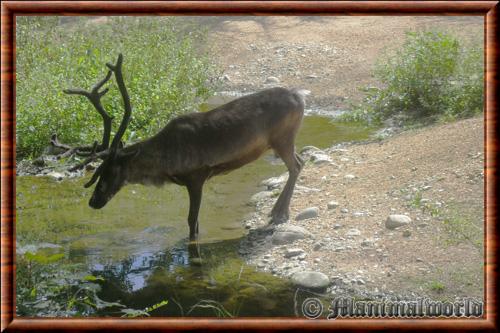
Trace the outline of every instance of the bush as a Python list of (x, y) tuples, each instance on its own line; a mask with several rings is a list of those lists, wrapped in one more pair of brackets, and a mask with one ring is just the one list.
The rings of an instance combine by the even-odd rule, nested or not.
[(377, 122), (396, 116), (410, 122), (430, 122), (443, 119), (447, 120), (474, 116), (483, 110), (483, 51), (482, 46), (472, 47), (462, 47), (458, 39), (448, 34), (430, 31), (407, 33), (407, 37), (403, 47), (392, 56), (377, 64), (375, 73), (377, 78), (381, 81), (383, 88), (365, 88), (366, 97), (361, 105), (355, 106), (354, 112), (345, 115), (344, 119), (355, 120), (367, 120), (371, 122)]
[[(115, 62), (120, 51), (124, 56), (123, 72), (133, 107), (132, 119), (125, 139), (132, 140), (149, 136), (164, 126), (173, 116), (186, 112), (197, 111), (197, 105), (211, 94), (213, 88), (210, 79), (215, 76), (216, 69), (200, 46), (204, 46), (206, 34), (192, 27), (183, 29), (181, 18), (163, 17), (154, 18), (110, 17), (103, 21), (81, 18), (68, 23), (62, 23), (63, 17), (18, 17), (16, 23), (16, 79), (17, 153), (20, 158), (39, 155), (48, 142), (51, 135), (57, 132), (61, 142), (87, 144), (102, 138), (102, 120), (85, 97), (63, 94), (62, 89), (77, 88), (89, 89), (108, 72), (105, 63)], [(122, 100), (115, 83), (108, 83), (111, 87), (110, 92), (102, 100), (104, 107), (116, 120), (113, 125), (115, 130), (123, 112)]]

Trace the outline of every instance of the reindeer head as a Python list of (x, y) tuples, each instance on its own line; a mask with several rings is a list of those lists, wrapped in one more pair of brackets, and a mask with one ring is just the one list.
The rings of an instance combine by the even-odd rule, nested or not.
[[(93, 177), (99, 178), (91, 198), (89, 201), (89, 206), (96, 209), (104, 207), (109, 200), (126, 184), (127, 176), (127, 163), (131, 157), (136, 155), (137, 151), (125, 152), (121, 150), (118, 150), (115, 155), (109, 155), (96, 170)], [(93, 184), (92, 179), (84, 187), (89, 187)]]
[[(127, 178), (127, 164), (131, 156), (138, 154), (137, 150), (124, 149), (121, 140), (130, 121), (131, 111), (130, 99), (125, 86), (122, 73), (123, 55), (119, 54), (118, 59), (115, 65), (109, 63), (105, 65), (110, 69), (107, 76), (95, 85), (90, 92), (79, 89), (75, 89), (65, 90), (65, 93), (82, 95), (88, 98), (103, 118), (104, 124), (104, 132), (101, 146), (95, 142), (88, 158), (81, 164), (77, 167), (81, 167), (99, 158), (103, 159), (102, 163), (95, 171), (91, 179), (83, 186), (87, 188), (91, 186), (97, 181), (93, 194), (89, 202), (90, 207), (97, 209), (104, 207), (109, 200), (121, 189), (126, 182)], [(125, 112), (122, 121), (108, 149), (110, 139), (112, 118), (105, 111), (99, 99), (106, 94), (108, 90), (107, 88), (100, 92), (99, 90), (110, 78), (113, 72), (123, 100)]]

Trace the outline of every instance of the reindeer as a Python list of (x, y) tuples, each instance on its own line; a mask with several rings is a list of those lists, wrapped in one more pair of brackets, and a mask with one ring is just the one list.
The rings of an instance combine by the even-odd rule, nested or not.
[[(205, 182), (212, 177), (241, 167), (255, 160), (270, 148), (284, 161), (289, 173), (288, 179), (270, 214), (272, 224), (285, 223), (289, 217), (289, 206), (296, 181), (304, 163), (295, 150), (294, 141), (302, 121), (307, 90), (272, 88), (239, 98), (208, 112), (186, 114), (173, 119), (155, 135), (143, 141), (124, 147), (121, 140), (130, 121), (132, 110), (129, 96), (122, 75), (123, 57), (120, 53), (116, 64), (105, 64), (110, 69), (105, 78), (99, 82), (89, 91), (78, 89), (64, 90), (68, 94), (75, 94), (87, 97), (104, 120), (104, 132), (101, 145), (96, 142), (92, 147), (77, 147), (72, 150), (82, 154), (86, 153), (88, 157), (73, 169), (80, 169), (89, 163), (98, 159), (103, 159), (91, 178), (84, 186), (88, 188), (98, 181), (88, 205), (95, 209), (100, 209), (126, 184), (162, 185), (166, 183), (173, 183), (187, 187), (190, 202), (188, 220), (190, 241), (196, 240), (198, 235), (198, 217), (202, 196), (202, 189)], [(99, 90), (111, 77), (113, 72), (124, 103), (124, 116), (110, 145), (111, 125), (112, 118), (105, 111), (100, 101), (109, 89)], [(54, 134), (52, 144), (56, 146), (63, 146)]]

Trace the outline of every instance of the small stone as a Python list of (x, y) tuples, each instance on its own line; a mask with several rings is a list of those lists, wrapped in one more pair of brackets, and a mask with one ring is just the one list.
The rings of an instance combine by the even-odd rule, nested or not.
[(333, 225), (333, 229), (336, 229), (334, 230), (342, 228), (342, 225), (340, 224), (335, 224)]
[(271, 76), (267, 78), (264, 83), (269, 84), (273, 83), (275, 84), (280, 83), (280, 81), (277, 77)]
[(318, 263), (322, 260), (320, 258), (316, 258), (312, 261), (315, 263)]
[(347, 213), (350, 211), (346, 208), (342, 208), (340, 211), (342, 212), (340, 213)]
[(313, 163), (317, 165), (325, 163), (331, 162), (331, 158), (328, 155), (321, 152), (315, 152), (311, 155), (310, 159)]
[(409, 237), (411, 236), (411, 232), (409, 230), (405, 230), (405, 232), (404, 230), (402, 234), (403, 236), (404, 237)]
[(369, 239), (366, 239), (361, 242), (361, 246), (365, 247), (369, 247), (373, 245), (373, 241)]
[(270, 198), (274, 196), (274, 192), (270, 191), (262, 191), (253, 195), (250, 200), (251, 203), (255, 204), (259, 202)]
[(58, 181), (60, 181), (64, 179), (64, 174), (63, 174), (59, 172), (51, 171), (53, 172), (48, 173), (47, 176), (51, 177)]
[(337, 208), (339, 205), (340, 204), (336, 201), (331, 201), (327, 203), (327, 207), (329, 210)]
[(343, 177), (348, 180), (352, 180), (356, 178), (356, 176), (351, 174), (348, 174)]
[(357, 236), (361, 235), (361, 231), (357, 229), (353, 228), (354, 229), (349, 229), (346, 234), (346, 236)]
[(316, 251), (318, 251), (322, 246), (323, 248), (323, 244), (320, 242), (316, 242), (313, 246), (313, 250)]
[(393, 214), (395, 215), (390, 215), (387, 219), (385, 223), (385, 225), (387, 229), (393, 229), (397, 228), (401, 226), (407, 225), (411, 222), (411, 218), (405, 215)]
[(284, 254), (285, 258), (289, 258), (297, 256), (304, 254), (304, 250), (300, 248), (289, 248), (291, 249), (286, 249)]
[(314, 218), (318, 217), (319, 215), (319, 208), (317, 207), (309, 207), (301, 212), (296, 216), (295, 220), (298, 221)]
[(356, 278), (356, 283), (360, 285), (365, 285), (365, 281), (363, 279), (359, 278), (357, 280)]

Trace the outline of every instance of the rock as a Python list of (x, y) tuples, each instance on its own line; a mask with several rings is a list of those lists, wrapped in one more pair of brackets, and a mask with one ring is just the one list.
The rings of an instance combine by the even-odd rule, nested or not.
[(301, 271), (293, 274), (291, 278), (294, 284), (300, 287), (317, 291), (323, 291), (327, 288), (330, 283), (329, 277), (320, 272), (310, 271)]
[(401, 226), (407, 225), (411, 222), (411, 218), (405, 215), (401, 215), (395, 214), (394, 215), (390, 215), (387, 219), (385, 223), (385, 225), (387, 229), (393, 229), (397, 228)]
[(304, 254), (304, 250), (300, 248), (290, 248), (285, 250), (285, 255), (284, 253), (285, 258), (289, 258), (297, 256)]
[(373, 240), (369, 239), (366, 239), (361, 242), (361, 246), (365, 247), (369, 247), (373, 246), (374, 243)]
[(357, 236), (361, 235), (361, 234), (360, 230), (353, 228), (354, 229), (349, 229), (346, 234), (346, 236)]
[(307, 152), (313, 150), (311, 151), (318, 152), (322, 152), (321, 149), (318, 148), (314, 146), (308, 145), (310, 146), (305, 146), (300, 150), (300, 154), (303, 154)]
[(272, 243), (276, 245), (280, 245), (287, 244), (291, 243), (299, 239), (303, 239), (312, 235), (308, 231), (301, 227), (295, 226), (288, 226), (275, 232), (272, 237)]
[(286, 182), (288, 178), (288, 173), (284, 173), (286, 174), (283, 174), (278, 177), (273, 177), (265, 180), (261, 182), (261, 185), (265, 186), (269, 189), (274, 189), (278, 187), (282, 184)]
[(280, 83), (280, 81), (277, 77), (271, 76), (267, 78), (264, 83), (269, 84), (273, 83), (275, 84)]
[(322, 246), (323, 248), (323, 243), (319, 242), (316, 242), (313, 246), (313, 250), (316, 251), (320, 250), (321, 248)]
[(327, 163), (331, 162), (331, 158), (328, 155), (321, 152), (315, 152), (311, 154), (310, 160), (316, 165)]
[(340, 224), (334, 224), (333, 227), (333, 229), (339, 229), (343, 226)]
[(350, 211), (346, 208), (342, 208), (340, 211), (342, 212), (340, 213), (347, 213)]
[(225, 74), (224, 76), (223, 74), (222, 80), (229, 82), (232, 80), (230, 79), (229, 75)]
[(62, 173), (53, 171), (49, 173), (48, 172), (47, 176), (51, 177), (58, 181), (60, 181), (64, 179), (65, 175)]
[(318, 76), (314, 74), (309, 74), (311, 75), (307, 75), (306, 78), (309, 79), (314, 79), (318, 77)]
[(351, 180), (355, 179), (356, 177), (357, 176), (350, 174), (348, 174), (344, 176), (344, 179)]
[(295, 220), (298, 221), (314, 218), (318, 217), (319, 213), (319, 208), (317, 207), (309, 207), (302, 211), (296, 216)]
[(409, 237), (411, 236), (411, 232), (409, 230), (405, 230), (405, 232), (404, 230), (402, 234), (403, 236), (404, 237)]

